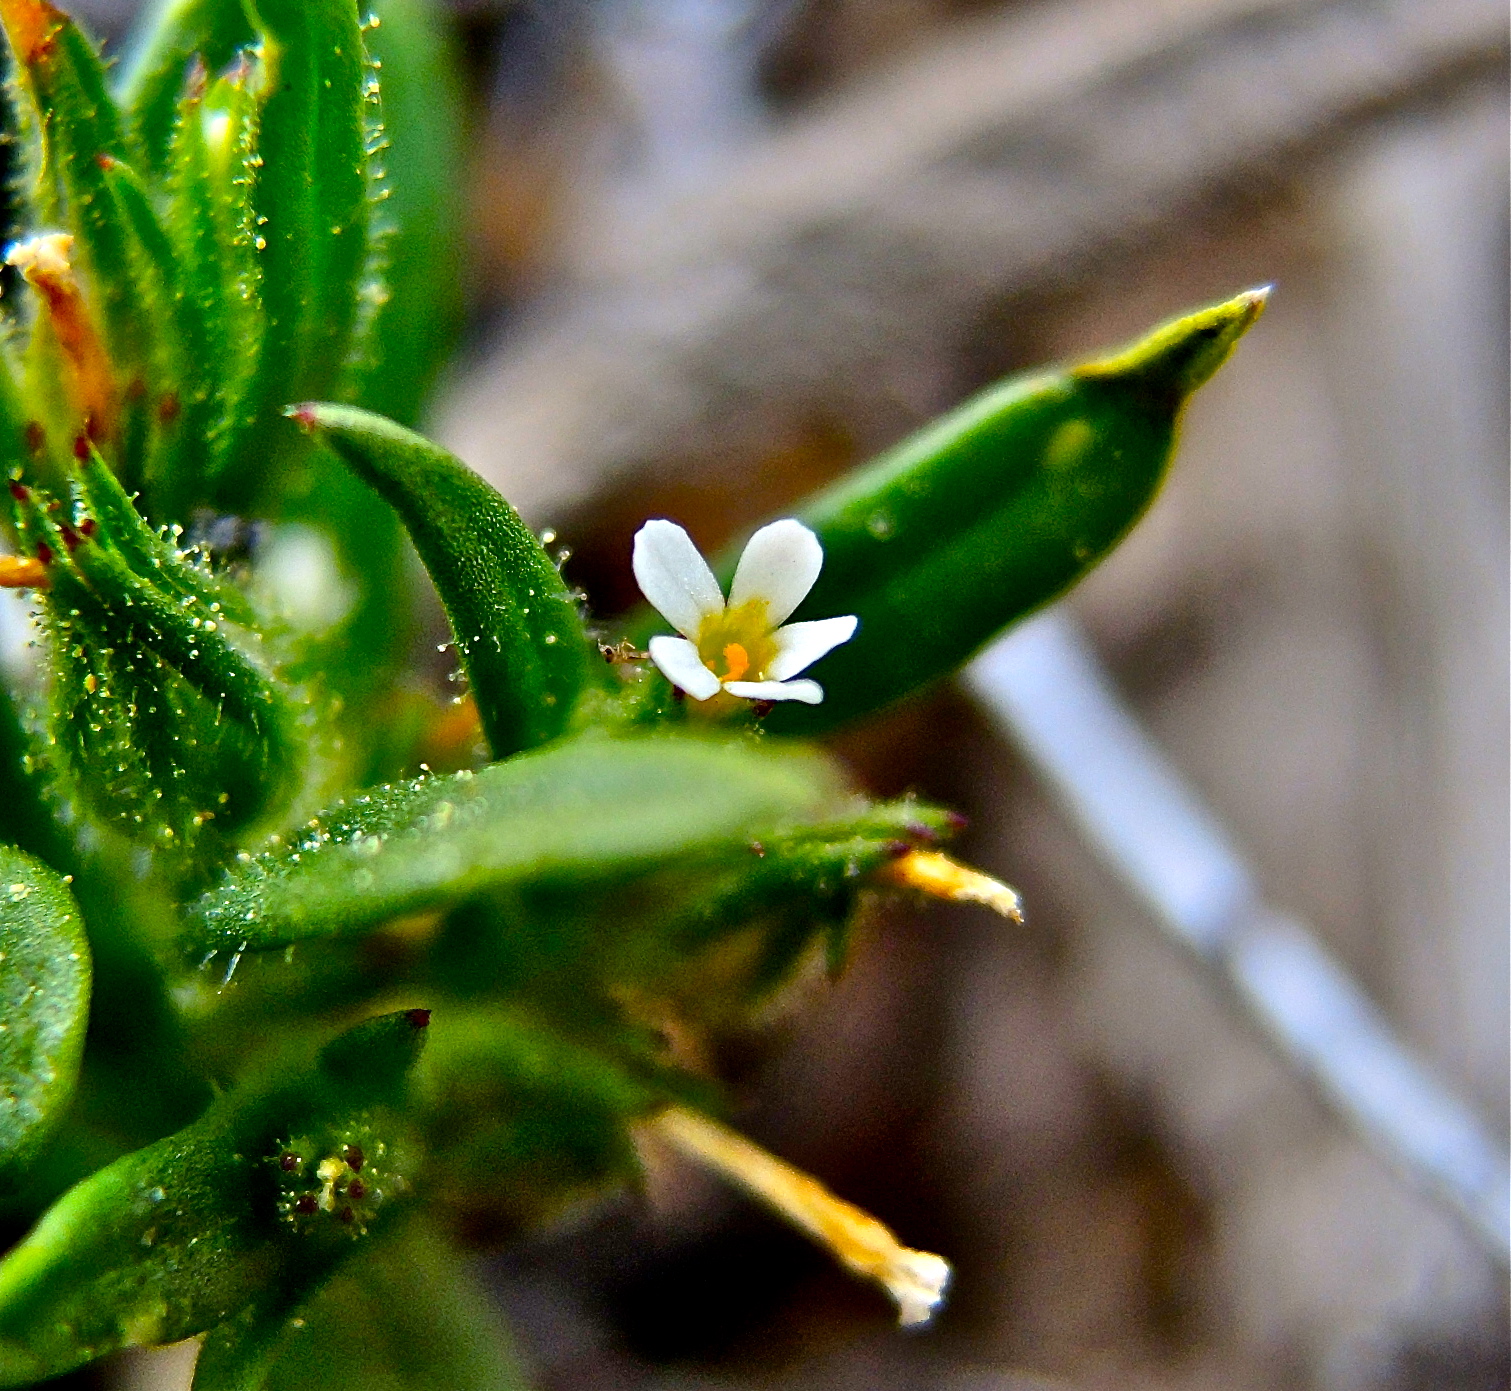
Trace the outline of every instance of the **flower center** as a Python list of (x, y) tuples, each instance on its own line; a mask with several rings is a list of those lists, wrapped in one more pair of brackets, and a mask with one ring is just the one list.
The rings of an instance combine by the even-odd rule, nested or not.
[(701, 661), (723, 682), (763, 679), (764, 670), (776, 654), (765, 599), (754, 599), (736, 608), (730, 608), (709, 617), (700, 628), (696, 643)]

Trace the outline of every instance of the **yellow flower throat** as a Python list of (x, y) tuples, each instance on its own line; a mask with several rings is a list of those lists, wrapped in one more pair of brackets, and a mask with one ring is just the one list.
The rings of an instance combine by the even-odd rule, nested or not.
[(700, 659), (722, 681), (762, 680), (767, 667), (777, 654), (765, 599), (753, 599), (735, 608), (729, 608), (706, 619), (699, 629), (697, 644)]

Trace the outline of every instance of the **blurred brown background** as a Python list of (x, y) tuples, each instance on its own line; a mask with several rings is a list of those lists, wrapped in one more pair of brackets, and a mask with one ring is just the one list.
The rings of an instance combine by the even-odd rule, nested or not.
[[(1434, 1067), (1504, 1135), (1507, 1127), (1507, 15), (1491, 0), (563, 0), (455, 7), (478, 98), (472, 166), (475, 339), (435, 420), (442, 437), (576, 552), (570, 569), (604, 611), (629, 603), (628, 538), (647, 514), (673, 515), (707, 545), (745, 527), (1004, 372), (1105, 347), (1182, 308), (1273, 280), (1272, 309), (1192, 410), (1172, 484), (1133, 538), (1073, 599), (1129, 700), (1255, 858), (1267, 897), (1315, 928)], [(883, 792), (914, 786), (974, 818), (963, 853), (1025, 891), (1025, 930), (964, 910), (878, 916), (845, 980), (725, 1059), (750, 1133), (958, 1266), (952, 1301), (932, 1331), (899, 1336), (880, 1297), (853, 1285), (803, 1242), (699, 1176), (680, 1172), (488, 1265), (541, 1388), (850, 1388), (1399, 1391), (1508, 1385), (1505, 1275), (1458, 1224), (1353, 1139), (1126, 897), (964, 696), (948, 690), (844, 741), (861, 778)]]

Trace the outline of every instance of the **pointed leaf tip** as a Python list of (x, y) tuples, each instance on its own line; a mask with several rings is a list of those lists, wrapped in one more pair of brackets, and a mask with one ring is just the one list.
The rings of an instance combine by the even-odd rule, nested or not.
[(286, 409), (287, 415), (312, 432), (398, 512), (445, 605), (486, 737), (497, 759), (552, 740), (566, 729), (588, 681), (590, 643), (574, 596), (540, 542), (496, 489), (456, 458), (418, 434), (379, 415), (353, 407), (325, 402), (309, 402)]
[(375, 1017), (349, 1029), (326, 1045), (320, 1056), (320, 1068), (325, 1075), (339, 1082), (348, 1096), (380, 1099), (394, 1096), (402, 1089), (407, 1074), (425, 1046), (431, 1010), (423, 1008), (413, 1008)]
[(1180, 403), (1211, 378), (1266, 307), (1273, 286), (1265, 285), (1244, 291), (1230, 299), (1166, 322), (1138, 341), (1115, 354), (1074, 368), (1077, 378), (1122, 383), (1163, 403)]

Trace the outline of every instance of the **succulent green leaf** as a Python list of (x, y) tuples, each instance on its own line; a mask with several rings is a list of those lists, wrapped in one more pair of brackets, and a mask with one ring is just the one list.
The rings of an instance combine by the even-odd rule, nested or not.
[(382, 219), (391, 227), (387, 237), (386, 295), (366, 331), (349, 398), (406, 425), (415, 425), (436, 374), (455, 341), (463, 317), (462, 280), (465, 171), (463, 155), (466, 121), (459, 81), (459, 64), (439, 8), (428, 0), (384, 0), (370, 7), (377, 22), (365, 31), (368, 50), (380, 68), (386, 188)]
[(158, 499), (162, 515), (181, 515), (182, 499), (166, 496), (170, 482), (188, 471), (202, 468), (210, 422), (206, 415), (210, 394), (207, 377), (219, 354), (209, 336), (199, 303), (186, 281), (184, 265), (145, 185), (132, 167), (119, 160), (101, 160), (106, 190), (124, 218), (132, 267), (134, 292), (148, 330), (146, 376), (139, 381), (142, 401), (128, 403), (143, 438), (139, 444), (127, 437), (119, 465), (124, 476), (142, 480), (147, 490), (165, 495)]
[(355, 1391), (526, 1391), (527, 1385), (501, 1320), (464, 1265), (439, 1237), (413, 1222), (393, 1236), (380, 1239), (359, 1265), (345, 1265), (294, 1317), (285, 1312), (246, 1329), (217, 1330), (208, 1337), (196, 1365), (195, 1391)]
[[(907, 798), (864, 808), (839, 819), (786, 829), (761, 841), (759, 853), (717, 875), (706, 875), (701, 890), (672, 911), (656, 935), (676, 954), (686, 956), (730, 933), (758, 927), (762, 944), (744, 976), (729, 982), (726, 997), (748, 1002), (782, 983), (818, 933), (826, 934), (830, 972), (836, 974), (846, 960), (849, 928), (859, 892), (876, 887), (878, 873), (897, 857), (913, 849), (934, 845), (953, 834), (959, 819), (939, 807)], [(668, 967), (663, 962), (658, 973), (664, 977)]]
[(188, 912), (182, 947), (193, 957), (209, 951), (259, 951), (306, 939), (363, 931), (393, 916), (452, 904), (487, 891), (534, 882), (605, 882), (694, 854), (745, 843), (755, 832), (820, 817), (837, 799), (830, 767), (810, 753), (666, 734), (639, 738), (584, 737), (477, 771), (378, 789), (314, 819), (285, 844), (238, 865)]
[(14, 470), (17, 463), (28, 458), (31, 452), (27, 428), (29, 416), (22, 390), (22, 367), (11, 338), (4, 325), (0, 323), (0, 457), (6, 461), (7, 472)]
[[(369, 1233), (401, 1209), (411, 1187), (414, 1158), (404, 1123), (372, 1098), (402, 1084), (390, 1069), (413, 1058), (383, 1046), (370, 1055), (365, 1073), (352, 1053), (339, 1076), (316, 1064), (277, 1060), (220, 1099), (192, 1126), (118, 1160), (69, 1190), (0, 1265), (0, 1386), (21, 1386), (68, 1370), (114, 1350), (182, 1339), (223, 1324), (266, 1302), (303, 1298)], [(417, 1029), (408, 1010), (396, 1016), (403, 1028)]]
[[(983, 393), (804, 505), (796, 515), (817, 533), (824, 549), (824, 570), (792, 621), (856, 613), (859, 631), (813, 670), (826, 690), (822, 705), (780, 705), (767, 720), (773, 732), (814, 734), (883, 707), (958, 668), (996, 633), (1071, 587), (1115, 545), (1150, 504), (1165, 474), (1181, 409), (1188, 396), (1215, 372), (1264, 307), (1265, 291), (1245, 294), (1170, 322), (1118, 354), (1065, 370), (1012, 379)], [(727, 577), (737, 556), (720, 567)]]
[(288, 715), (270, 679), (224, 635), (212, 610), (206, 616), (194, 612), (132, 569), (121, 556), (89, 538), (81, 538), (67, 554), (113, 629), (155, 655), (220, 704), (227, 715), (245, 722), (258, 734), (271, 738), (287, 738), (282, 726)]
[(162, 538), (145, 526), (97, 456), (79, 468), (81, 504), (72, 526), (52, 516), (40, 494), (12, 484), (23, 542), (45, 563), (50, 586), (42, 605), (51, 646), (55, 735), (76, 787), (87, 802), (132, 837), (162, 848), (193, 846), (204, 836), (229, 832), (261, 813), (288, 791), (297, 758), (289, 696), (231, 637), (232, 618), (211, 579), (198, 577)]
[[(184, 475), (150, 479), (169, 508), (206, 497), (239, 430), (247, 424), (247, 397), (265, 331), (255, 193), (260, 112), (268, 75), (260, 51), (243, 48), (220, 76), (210, 82), (201, 67), (193, 66), (178, 101), (167, 153), (167, 207), (165, 221), (178, 264), (184, 341), (206, 346), (195, 358), (183, 392), (181, 438), (199, 443), (199, 458), (186, 461)], [(221, 351), (228, 342), (238, 345), (234, 354)]]
[(629, 1126), (670, 1101), (686, 1099), (686, 1082), (679, 1090), (599, 1045), (567, 1036), (556, 1021), (518, 1007), (483, 1005), (451, 1011), (415, 1077), (414, 1102), (429, 1158), (428, 1182), (433, 1202), (463, 1219), (508, 1230), (550, 1217), (567, 1203), (609, 1183), (631, 1177), (638, 1168)]
[(0, 843), (14, 845), (66, 873), (71, 868), (67, 834), (44, 794), (39, 755), (41, 751), (40, 741), (34, 738), (9, 691), (0, 687)]
[(846, 957), (849, 925), (860, 895), (880, 883), (879, 872), (906, 851), (940, 842), (954, 829), (948, 813), (911, 798), (877, 806), (847, 807), (839, 817), (763, 828), (740, 840), (653, 863), (609, 881), (523, 880), (507, 894), (472, 901), (449, 913), (429, 955), (431, 976), (460, 999), (528, 998), (560, 1018), (577, 1018), (584, 1010), (584, 982), (592, 982), (607, 997), (647, 994), (672, 1003), (680, 1017), (719, 1026), (736, 1023), (755, 1001), (782, 983), (818, 939), (825, 939), (831, 968), (837, 972)]
[(317, 1060), (321, 1072), (342, 1088), (347, 1098), (366, 1104), (395, 1101), (411, 1067), (418, 1060), (429, 1037), (430, 1010), (414, 1009), (382, 1015), (358, 1025), (328, 1043)]
[(231, 62), (237, 51), (252, 44), (256, 37), (249, 21), (244, 0), (157, 0), (124, 62), (117, 88), (118, 99), (127, 116), (131, 133), (150, 173), (159, 175), (166, 169), (184, 83), (196, 58), (209, 71), (217, 71)]
[(117, 554), (129, 569), (183, 607), (203, 622), (224, 617), (249, 628), (255, 623), (251, 607), (240, 590), (193, 563), (148, 525), (123, 487), (96, 451), (91, 448), (79, 462), (75, 476), (78, 497), (85, 515), (95, 521), (98, 544)]
[(496, 490), (449, 453), (402, 426), (357, 408), (315, 403), (292, 408), (291, 414), (374, 488), (398, 511), (444, 602), (485, 734), (495, 757), (502, 758), (543, 743), (563, 733), (587, 684), (592, 650), (573, 595), (540, 543)]
[(334, 394), (345, 374), (369, 260), (371, 224), (368, 139), (376, 93), (371, 88), (355, 0), (260, 0), (257, 11), (263, 25), (262, 46), (271, 81), (260, 119), (258, 175), (254, 192), (266, 327), (246, 404), (245, 425), (237, 434), (224, 476), (227, 487), (254, 488), (266, 482), (267, 461), (288, 445), (279, 416), (288, 401)]
[(57, 1124), (74, 1091), (81, 1058), (90, 991), (90, 954), (80, 911), (64, 879), (42, 863), (9, 846), (0, 846), (0, 1015), (6, 1026), (0, 1033), (0, 1177), (8, 1177), (31, 1159)]

